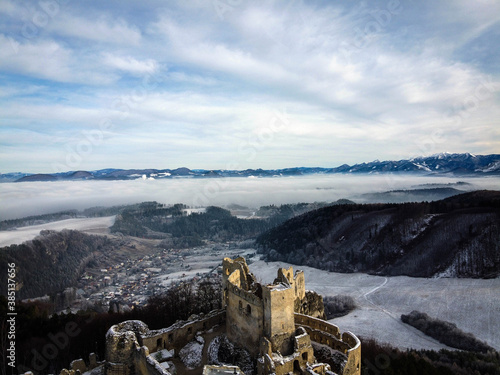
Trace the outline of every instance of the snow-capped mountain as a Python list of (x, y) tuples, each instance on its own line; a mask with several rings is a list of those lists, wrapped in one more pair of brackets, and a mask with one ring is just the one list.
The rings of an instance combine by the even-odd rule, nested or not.
[(461, 154), (441, 153), (436, 155), (418, 157), (407, 160), (391, 161), (375, 161), (368, 163), (357, 164), (352, 166), (345, 165), (334, 169), (336, 172), (349, 173), (395, 173), (399, 172), (431, 174), (455, 174), (459, 175), (476, 174), (500, 174), (500, 155), (475, 155), (468, 153)]
[(172, 169), (105, 169), (94, 171), (72, 171), (52, 174), (12, 173), (0, 174), (0, 182), (54, 181), (59, 180), (120, 180), (143, 179), (198, 178), (239, 177), (272, 177), (338, 173), (349, 174), (355, 174), (408, 173), (426, 175), (500, 175), (500, 154), (483, 155), (448, 153), (446, 152), (429, 156), (423, 156), (395, 161), (382, 161), (376, 160), (371, 162), (352, 165), (345, 164), (335, 168), (307, 167), (300, 167), (268, 170), (260, 169), (234, 170), (211, 170), (182, 168)]

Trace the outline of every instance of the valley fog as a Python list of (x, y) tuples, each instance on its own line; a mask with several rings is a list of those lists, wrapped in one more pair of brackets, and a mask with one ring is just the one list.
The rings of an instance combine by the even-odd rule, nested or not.
[[(375, 193), (401, 189), (417, 189), (441, 187), (450, 187), (465, 191), (484, 189), (497, 190), (500, 185), (497, 177), (425, 177), (410, 175), (311, 175), (309, 176), (265, 178), (224, 178), (202, 179), (186, 178), (155, 180), (99, 181), (74, 181), (7, 183), (0, 184), (0, 220), (12, 219), (70, 209), (83, 209), (95, 206), (108, 206), (153, 201), (168, 204), (183, 203), (189, 206), (206, 206), (210, 205), (223, 206), (234, 204), (255, 208), (265, 205), (320, 201), (331, 202), (344, 198), (350, 199), (358, 203), (367, 203), (374, 200), (362, 194)], [(463, 181), (467, 184), (456, 184)]]

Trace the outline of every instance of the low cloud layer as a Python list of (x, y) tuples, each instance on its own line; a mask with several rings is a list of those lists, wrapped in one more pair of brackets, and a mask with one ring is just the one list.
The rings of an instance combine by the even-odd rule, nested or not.
[(205, 206), (210, 205), (225, 206), (233, 203), (253, 208), (257, 208), (263, 205), (321, 201), (331, 202), (344, 198), (352, 199), (358, 202), (362, 202), (361, 194), (417, 187), (424, 184), (449, 183), (464, 181), (471, 183), (466, 189), (498, 189), (498, 178), (460, 178), (399, 176), (381, 175), (377, 176), (315, 175), (317, 176), (266, 178), (187, 179), (116, 181), (82, 181), (7, 183), (0, 184), (0, 220), (54, 212), (67, 209), (83, 209), (96, 206), (108, 206), (153, 201), (168, 204), (183, 203), (189, 206)]

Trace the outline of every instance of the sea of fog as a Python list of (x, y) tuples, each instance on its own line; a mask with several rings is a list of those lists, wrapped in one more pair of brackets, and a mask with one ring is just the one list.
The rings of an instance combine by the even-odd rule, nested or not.
[(427, 184), (451, 184), (461, 181), (471, 184), (460, 188), (465, 190), (490, 189), (498, 189), (500, 185), (500, 178), (423, 177), (404, 175), (321, 175), (266, 178), (208, 178), (204, 179), (186, 178), (155, 180), (99, 181), (72, 181), (5, 183), (0, 184), (0, 220), (10, 219), (59, 211), (69, 209), (83, 209), (95, 206), (107, 206), (136, 203), (146, 201), (155, 201), (166, 204), (183, 203), (189, 206), (205, 206), (209, 205), (226, 206), (230, 204), (237, 204), (249, 207), (257, 208), (263, 205), (321, 201), (332, 202), (345, 197), (361, 204), (366, 201), (361, 194), (411, 188), (420, 188)]

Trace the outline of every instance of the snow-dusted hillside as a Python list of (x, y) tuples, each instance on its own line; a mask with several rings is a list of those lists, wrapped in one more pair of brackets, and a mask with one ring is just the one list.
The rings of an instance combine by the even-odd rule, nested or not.
[(14, 244), (19, 244), (33, 239), (40, 234), (40, 231), (45, 230), (49, 230), (60, 231), (64, 229), (77, 230), (84, 232), (93, 234), (100, 233), (107, 233), (115, 220), (115, 216), (107, 216), (109, 217), (86, 218), (79, 218), (62, 220), (43, 224), (17, 228), (14, 230), (0, 231), (0, 247), (8, 246)]
[(447, 276), (488, 278), (500, 276), (500, 257), (499, 253), (500, 233), (500, 191), (477, 191), (457, 195), (440, 201), (399, 204), (377, 204), (329, 206), (297, 216), (262, 234), (257, 241), (267, 261), (285, 261), (295, 264), (306, 265), (334, 272), (361, 272), (389, 276), (403, 275), (417, 277), (431, 277), (445, 273)]
[[(401, 314), (407, 314), (413, 310), (425, 312), (433, 317), (452, 322), (464, 331), (473, 333), (477, 338), (500, 350), (500, 319), (500, 300), (497, 295), (500, 288), (500, 278), (485, 280), (472, 279), (424, 278), (370, 276), (362, 273), (346, 274), (334, 273), (303, 266), (294, 266), (294, 270), (301, 269), (305, 272), (306, 288), (327, 296), (342, 294), (352, 296), (359, 307), (346, 316), (331, 320), (335, 324), (343, 331), (350, 331), (359, 336), (374, 338), (381, 342), (386, 342), (398, 348), (435, 349), (446, 348), (442, 344), (400, 321)], [(262, 282), (273, 282), (278, 267), (290, 267), (289, 263), (257, 261), (249, 266), (251, 270)]]

